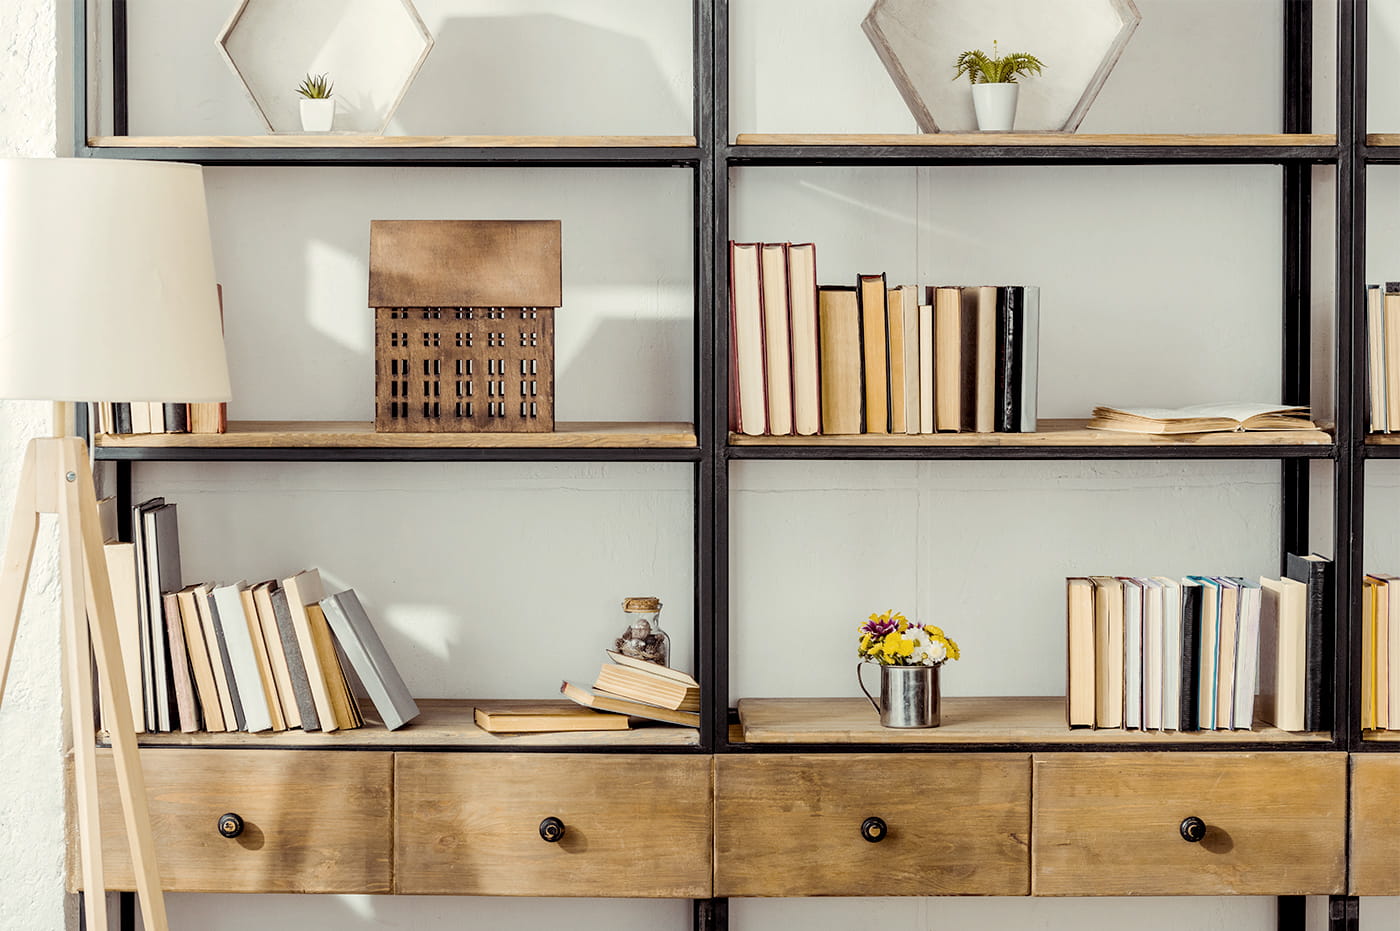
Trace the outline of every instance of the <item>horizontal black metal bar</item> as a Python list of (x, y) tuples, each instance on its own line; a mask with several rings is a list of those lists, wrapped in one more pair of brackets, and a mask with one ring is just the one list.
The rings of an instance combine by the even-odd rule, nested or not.
[(698, 462), (702, 452), (697, 448), (517, 448), (472, 447), (462, 448), (348, 448), (154, 447), (98, 447), (95, 452), (95, 459), (121, 461), (206, 462), (211, 461), (238, 462), (447, 462), (490, 461), (513, 462), (556, 461), (563, 462)]
[(1348, 748), (1350, 752), (1362, 752), (1400, 754), (1400, 742), (1389, 740), (1384, 741), (1368, 740), (1363, 737)]
[(1389, 459), (1400, 458), (1400, 445), (1384, 444), (1364, 444), (1360, 448), (1364, 457), (1370, 459)]
[(931, 753), (1008, 752), (1036, 753), (1115, 752), (1136, 753), (1191, 752), (1334, 752), (1342, 748), (1338, 740), (1298, 743), (1284, 741), (1254, 742), (1241, 741), (1200, 743), (1184, 739), (1173, 743), (1138, 744), (1108, 741), (1088, 743), (1082, 742), (1003, 742), (981, 741), (928, 743), (874, 743), (844, 742), (840, 744), (822, 743), (751, 743), (729, 742), (726, 751), (758, 755), (767, 753), (796, 754), (889, 753)]
[(1400, 146), (1385, 146), (1363, 145), (1359, 147), (1362, 161), (1371, 164), (1400, 164)]
[(411, 167), (691, 167), (698, 165), (703, 155), (700, 147), (551, 147), (527, 148), (465, 147), (410, 148), (389, 146), (379, 147), (274, 148), (254, 147), (102, 147), (78, 146), (76, 155), (83, 157), (189, 162), (209, 166), (371, 166), (387, 164)]
[(781, 146), (747, 145), (726, 147), (724, 155), (729, 165), (886, 165), (980, 164), (989, 163), (1021, 165), (1048, 163), (1089, 165), (1116, 164), (1272, 164), (1295, 163), (1324, 164), (1336, 161), (1340, 151), (1338, 146), (1009, 146), (872, 146), (850, 145), (826, 146)]
[(773, 460), (994, 460), (1006, 459), (1027, 460), (1175, 460), (1179, 459), (1232, 460), (1331, 459), (1335, 454), (1335, 446), (1329, 445), (1268, 446), (1027, 446), (982, 446), (960, 447), (930, 446), (728, 446), (722, 454), (730, 459)]

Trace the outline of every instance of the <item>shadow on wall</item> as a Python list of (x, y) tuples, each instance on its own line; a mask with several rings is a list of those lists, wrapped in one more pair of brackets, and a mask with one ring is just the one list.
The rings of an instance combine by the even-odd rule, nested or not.
[(407, 134), (490, 134), (513, 135), (626, 134), (690, 134), (690, 107), (668, 87), (652, 48), (642, 40), (555, 15), (523, 15), (449, 19), (435, 37), (435, 46), (395, 116), (393, 132)]
[(693, 325), (691, 319), (633, 317), (610, 317), (574, 323), (567, 318), (567, 306), (559, 312), (559, 329), (587, 326), (588, 331), (579, 344), (570, 339), (571, 350), (567, 356), (561, 353), (556, 361), (556, 421), (595, 420), (641, 421), (688, 421), (692, 419)]

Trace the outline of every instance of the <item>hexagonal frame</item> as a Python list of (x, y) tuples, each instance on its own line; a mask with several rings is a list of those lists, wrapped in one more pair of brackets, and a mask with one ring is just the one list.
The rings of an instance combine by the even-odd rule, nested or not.
[[(239, 82), (269, 133), (278, 133), (262, 101), (230, 52), (228, 46), (230, 38), (255, 0), (241, 0), (215, 39), (216, 46), (221, 57)], [(422, 49), (388, 108), (376, 133), (382, 135), (395, 114), (407, 91), (416, 78), (435, 42), (433, 38), (411, 0), (396, 0), (402, 7), (411, 27), (423, 40)], [(275, 2), (275, 0), (259, 0), (259, 2)]]
[[(900, 60), (892, 36), (882, 23), (887, 16), (908, 33), (907, 23), (901, 23), (898, 7), (910, 0), (875, 0), (861, 26), (923, 133), (935, 133), (941, 130), (923, 93)], [(1140, 22), (1141, 15), (1133, 0), (1103, 0), (1119, 20), (1119, 27), (1080, 96), (1059, 131), (1064, 132), (1076, 131)], [(919, 3), (923, 14), (933, 17), (939, 5), (938, 0), (912, 0)], [(943, 0), (942, 5), (946, 8), (952, 5), (950, 0)], [(950, 58), (947, 69), (951, 77), (953, 69)], [(1043, 0), (1030, 0), (1040, 6)], [(1053, 66), (1053, 62), (1047, 60), (1047, 69)], [(908, 42), (909, 35), (899, 37)]]

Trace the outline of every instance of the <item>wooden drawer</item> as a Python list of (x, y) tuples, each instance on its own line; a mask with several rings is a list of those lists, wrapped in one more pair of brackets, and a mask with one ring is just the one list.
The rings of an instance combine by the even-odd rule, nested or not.
[[(385, 893), (391, 890), (391, 754), (374, 752), (144, 749), (141, 754), (149, 798), (159, 874), (166, 892), (254, 892)], [(109, 890), (135, 889), (112, 756), (110, 751), (98, 751), (105, 877)], [(216, 830), (219, 817), (230, 812), (240, 815), (245, 825), (240, 837), (228, 839)], [(81, 872), (74, 842), (70, 863), (70, 888), (81, 888)]]
[[(712, 757), (672, 755), (455, 754), (403, 753), (396, 755), (396, 891), (408, 894), (434, 894), (707, 898), (711, 896), (712, 832)], [(541, 822), (552, 817), (562, 820), (566, 832), (560, 840), (549, 843), (541, 837)]]
[[(1339, 894), (1344, 887), (1345, 862), (1346, 756), (1340, 753), (1115, 753), (1037, 754), (1034, 763), (1033, 893), (1038, 895)], [(1188, 842), (1181, 834), (1182, 822), (1191, 816), (1203, 820), (1207, 828), (1200, 842)]]
[(1400, 895), (1400, 755), (1368, 753), (1352, 755), (1351, 858), (1350, 895), (1389, 896)]
[[(716, 896), (1021, 895), (1029, 892), (1030, 764), (1028, 755), (900, 754), (722, 756), (716, 759)], [(875, 843), (862, 836), (862, 824), (870, 817), (882, 818), (888, 833)]]

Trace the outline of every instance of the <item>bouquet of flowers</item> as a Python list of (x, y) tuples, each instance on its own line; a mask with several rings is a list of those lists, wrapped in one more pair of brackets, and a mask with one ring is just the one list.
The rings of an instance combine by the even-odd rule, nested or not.
[(893, 666), (937, 666), (948, 660), (957, 660), (960, 656), (959, 646), (937, 626), (912, 623), (903, 615), (892, 610), (879, 614), (872, 614), (859, 628), (858, 656), (864, 661)]

